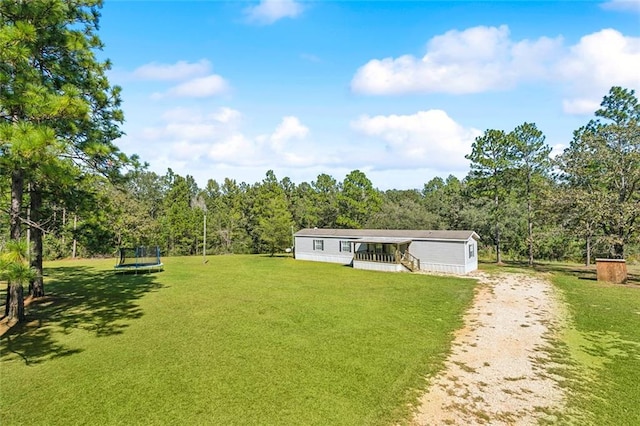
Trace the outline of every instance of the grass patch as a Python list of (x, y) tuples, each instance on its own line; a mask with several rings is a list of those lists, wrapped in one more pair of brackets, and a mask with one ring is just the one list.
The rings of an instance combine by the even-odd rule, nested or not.
[(450, 347), (453, 331), (462, 326), (462, 314), (471, 303), (475, 281), (456, 278), (360, 271), (336, 265), (257, 256), (214, 256), (204, 265), (201, 258), (165, 258), (165, 272), (141, 275), (113, 275), (113, 261), (65, 261), (46, 264), (48, 298), (29, 307), (27, 323), (13, 328), (1, 341), (0, 417), (3, 424), (269, 424), (387, 424), (407, 420), (419, 389), (426, 387), (424, 377), (438, 372)]
[[(560, 262), (541, 261), (534, 263), (533, 267), (529, 267), (527, 262), (519, 261), (508, 261), (499, 265), (494, 262), (484, 260), (479, 262), (479, 269), (490, 274), (503, 273), (517, 273), (534, 274), (538, 272), (547, 273), (558, 273), (578, 278), (582, 280), (596, 281), (596, 267), (595, 263), (587, 267), (583, 264)], [(626, 285), (632, 287), (640, 287), (640, 264), (627, 263), (628, 277)]]
[(570, 311), (570, 324), (556, 345), (554, 359), (563, 366), (554, 371), (567, 379), (566, 384), (570, 391), (569, 410), (578, 413), (579, 423), (605, 425), (640, 424), (640, 386), (640, 292), (640, 288), (634, 285), (614, 285), (562, 274), (554, 274), (553, 283), (561, 289)]

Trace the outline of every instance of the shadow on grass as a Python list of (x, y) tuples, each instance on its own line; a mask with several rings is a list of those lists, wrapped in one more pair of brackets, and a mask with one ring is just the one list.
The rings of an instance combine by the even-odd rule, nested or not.
[(46, 297), (32, 301), (27, 310), (25, 321), (14, 326), (2, 336), (2, 351), (0, 355), (0, 361), (21, 358), (28, 365), (79, 353), (82, 349), (68, 347), (60, 337), (76, 330), (84, 330), (101, 337), (122, 334), (132, 321), (141, 317), (143, 313), (136, 301), (149, 292), (157, 290), (163, 286), (156, 281), (156, 274), (133, 275), (129, 274), (115, 274), (110, 271), (99, 271), (91, 267), (79, 266), (77, 267), (59, 267), (47, 270), (48, 279), (45, 285)]
[(294, 259), (293, 255), (290, 253), (276, 253), (272, 254), (262, 254), (261, 257), (270, 258), (289, 258)]
[(596, 331), (588, 333), (583, 333), (583, 336), (588, 345), (582, 345), (582, 350), (593, 357), (601, 359), (605, 361), (609, 360), (618, 359), (623, 361), (627, 359), (637, 359), (640, 354), (640, 342), (630, 341), (622, 339), (618, 333), (610, 331)]

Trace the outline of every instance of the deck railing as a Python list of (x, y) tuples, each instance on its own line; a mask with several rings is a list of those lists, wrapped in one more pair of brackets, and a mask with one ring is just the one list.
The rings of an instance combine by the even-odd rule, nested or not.
[(395, 264), (402, 264), (412, 272), (420, 270), (420, 260), (407, 251), (401, 253), (397, 250), (395, 254), (385, 253), (363, 252), (355, 252), (354, 256), (354, 260), (372, 262)]
[(395, 264), (400, 263), (400, 259), (399, 255), (393, 254), (384, 253), (362, 252), (355, 252), (354, 258), (355, 260), (372, 262), (389, 263)]

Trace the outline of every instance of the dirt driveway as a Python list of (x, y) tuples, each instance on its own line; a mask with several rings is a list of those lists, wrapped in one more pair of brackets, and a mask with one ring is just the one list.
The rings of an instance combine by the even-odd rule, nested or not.
[(553, 423), (553, 412), (562, 408), (564, 397), (563, 392), (549, 372), (550, 363), (546, 358), (544, 349), (548, 344), (547, 340), (561, 324), (563, 309), (552, 285), (544, 279), (523, 274), (506, 273), (495, 276), (479, 273), (480, 285), (475, 297), (473, 306), (466, 315), (464, 328), (456, 333), (451, 354), (447, 360), (443, 372), (430, 381), (428, 392), (421, 397), (419, 406), (413, 420), (416, 425), (523, 425), (536, 424), (541, 417)]

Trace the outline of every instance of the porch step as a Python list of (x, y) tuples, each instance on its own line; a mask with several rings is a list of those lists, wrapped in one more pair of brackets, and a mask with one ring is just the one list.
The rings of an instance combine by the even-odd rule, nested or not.
[(400, 260), (400, 263), (410, 271), (415, 272), (416, 270), (420, 270), (420, 260), (406, 251)]
[(412, 263), (408, 261), (402, 260), (401, 263), (404, 267), (408, 269), (409, 271), (414, 272), (413, 265)]

